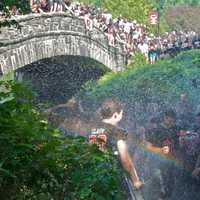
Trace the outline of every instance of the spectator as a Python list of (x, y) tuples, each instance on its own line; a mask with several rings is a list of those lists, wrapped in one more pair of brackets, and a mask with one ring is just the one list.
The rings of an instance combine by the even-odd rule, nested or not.
[(31, 9), (33, 13), (43, 13), (46, 8), (47, 4), (46, 6), (46, 0), (30, 0)]
[(39, 13), (39, 0), (30, 0), (30, 6), (33, 13)]
[(109, 45), (114, 47), (115, 45), (115, 39), (114, 34), (115, 36), (114, 29), (113, 25), (109, 25), (108, 27), (108, 31), (107, 36), (108, 34), (108, 39)]
[(52, 12), (53, 12), (54, 8), (54, 0), (48, 0), (49, 2), (48, 1), (49, 7), (49, 11)]
[(156, 62), (157, 58), (157, 52), (156, 45), (155, 44), (151, 42), (149, 46), (148, 55), (149, 62), (150, 64), (154, 64)]
[(54, 12), (58, 11), (59, 1), (60, 0), (53, 0), (53, 8), (52, 12)]
[(111, 23), (112, 23), (112, 14), (107, 12), (106, 10), (102, 15), (103, 19), (105, 20), (105, 24), (108, 25)]
[(138, 47), (141, 52), (141, 53), (145, 55), (147, 61), (148, 61), (148, 57), (149, 47), (147, 43), (143, 41), (141, 41), (138, 46)]
[(40, 0), (40, 13), (42, 9), (42, 12), (48, 12), (48, 6), (46, 0)]
[(14, 5), (13, 5), (10, 10), (10, 15), (15, 16), (16, 15), (20, 15), (19, 9), (16, 9), (18, 8)]
[(93, 29), (93, 20), (91, 19), (91, 15), (88, 13), (84, 15), (84, 20), (86, 28), (87, 31), (91, 32)]

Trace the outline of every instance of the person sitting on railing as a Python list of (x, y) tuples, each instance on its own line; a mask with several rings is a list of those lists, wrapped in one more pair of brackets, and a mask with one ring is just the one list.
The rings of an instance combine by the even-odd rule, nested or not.
[(120, 35), (119, 33), (120, 39), (120, 43), (124, 44), (123, 45), (123, 50), (126, 54), (127, 53), (126, 44), (126, 36), (124, 32), (125, 31), (120, 31)]
[(15, 6), (17, 5), (13, 5), (10, 10), (10, 15), (14, 16), (19, 15), (20, 15), (20, 10)]
[(99, 23), (100, 19), (100, 16), (96, 15), (98, 16), (93, 17), (93, 23), (94, 27), (99, 28), (100, 28), (100, 21)]
[(105, 20), (101, 20), (100, 29), (104, 32), (106, 32), (108, 28), (104, 21)]
[(52, 2), (50, 3), (54, 5), (51, 6), (51, 8), (50, 12), (56, 12), (58, 7), (58, 0), (49, 0)]
[(66, 3), (65, 5), (65, 0), (59, 0), (58, 3), (57, 11), (58, 9), (58, 11), (63, 12), (65, 9)]
[(43, 12), (49, 12), (49, 10), (48, 5), (46, 0), (40, 0), (40, 7)]
[(93, 29), (93, 21), (91, 17), (90, 13), (88, 13), (84, 15), (84, 19), (86, 30), (87, 31), (91, 32)]
[(30, 6), (33, 13), (42, 13), (47, 11), (47, 5), (46, 0), (30, 0)]
[(56, 11), (60, 12), (64, 11), (66, 7), (64, 6), (66, 5), (65, 0), (49, 0), (50, 8), (50, 12), (58, 12)]
[(126, 40), (129, 40), (130, 39), (130, 35), (131, 31), (133, 28), (133, 23), (129, 22), (127, 19), (124, 24), (124, 31), (126, 35)]
[(72, 3), (71, 8), (72, 6), (72, 11), (76, 17), (79, 17), (81, 14), (81, 8), (80, 3)]
[(65, 11), (69, 11), (70, 13), (74, 15), (74, 12), (73, 12), (71, 0), (64, 0), (62, 4), (63, 4), (64, 10)]
[(102, 17), (104, 18), (105, 22), (106, 25), (110, 25), (108, 24), (112, 23), (112, 14), (107, 11), (106, 10), (103, 14), (102, 12)]
[(30, 0), (30, 6), (33, 13), (40, 13), (39, 9), (40, 5), (39, 7), (40, 4), (40, 1), (38, 0)]
[(49, 11), (52, 12), (53, 12), (54, 8), (54, 0), (48, 0)]
[(107, 33), (108, 39), (108, 41), (109, 45), (114, 47), (115, 45), (115, 39), (114, 35), (115, 37), (114, 26), (115, 25), (112, 24), (108, 25)]

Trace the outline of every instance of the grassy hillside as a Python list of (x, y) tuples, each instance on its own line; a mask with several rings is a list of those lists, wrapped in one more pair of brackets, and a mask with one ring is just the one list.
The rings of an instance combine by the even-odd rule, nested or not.
[(174, 108), (180, 100), (180, 94), (186, 94), (195, 111), (200, 102), (200, 70), (199, 66), (200, 50), (193, 50), (191, 51), (182, 53), (176, 58), (172, 60), (166, 60), (157, 62), (155, 65), (131, 66), (126, 71), (116, 74), (110, 73), (104, 76), (96, 83), (92, 82), (87, 84), (80, 95), (84, 102), (90, 105), (94, 105), (94, 109), (103, 99), (110, 97), (115, 97), (126, 104), (127, 110), (133, 110), (130, 114), (137, 118), (138, 121), (142, 121), (147, 119), (147, 116), (154, 114), (155, 111), (160, 111), (167, 108)]

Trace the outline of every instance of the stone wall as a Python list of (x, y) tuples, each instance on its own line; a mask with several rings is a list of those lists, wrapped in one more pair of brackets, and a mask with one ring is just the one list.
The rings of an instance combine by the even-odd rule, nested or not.
[(13, 26), (11, 27), (5, 27), (1, 28), (0, 39), (0, 74), (4, 74), (39, 60), (56, 56), (67, 55), (82, 56), (92, 58), (98, 61), (114, 71), (121, 71), (125, 65), (126, 61), (126, 58), (122, 51), (121, 45), (115, 48), (109, 46), (107, 38), (105, 34), (96, 28), (95, 27), (91, 34), (86, 31), (84, 22), (82, 19), (76, 18), (65, 13), (48, 13), (44, 14), (33, 14), (17, 17), (16, 20), (20, 25), (20, 29)]

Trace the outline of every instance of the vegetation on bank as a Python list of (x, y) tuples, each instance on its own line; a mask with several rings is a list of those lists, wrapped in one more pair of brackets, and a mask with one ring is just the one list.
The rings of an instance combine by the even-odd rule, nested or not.
[(80, 95), (80, 97), (84, 103), (90, 105), (90, 110), (93, 104), (94, 110), (98, 104), (104, 99), (110, 97), (115, 97), (126, 104), (128, 111), (132, 110), (132, 113), (138, 121), (143, 121), (147, 120), (147, 116), (154, 114), (154, 105), (159, 110), (164, 110), (169, 107), (171, 108), (175, 107), (180, 100), (180, 95), (185, 93), (193, 106), (194, 112), (200, 104), (200, 70), (199, 66), (200, 60), (200, 50), (193, 50), (182, 53), (174, 59), (162, 60), (158, 61), (156, 64), (152, 65), (138, 63), (131, 64), (128, 69), (123, 72), (117, 74), (113, 73), (110, 73), (102, 77), (99, 81), (88, 83)]
[(0, 10), (8, 11), (7, 8), (10, 7), (10, 8), (14, 5), (18, 8), (19, 8), (22, 13), (30, 13), (31, 9), (30, 11), (30, 4), (29, 2), (31, 1), (27, 0), (1, 0), (0, 3)]
[(116, 160), (110, 152), (106, 153), (101, 152), (94, 146), (88, 144), (85, 138), (81, 137), (63, 137), (58, 130), (51, 128), (46, 121), (32, 104), (32, 94), (26, 87), (18, 83), (11, 81), (1, 81), (0, 84), (0, 199), (19, 200), (25, 199), (36, 200), (48, 200), (52, 199), (59, 200), (90, 200), (97, 199), (101, 200), (114, 199), (119, 200), (124, 199), (120, 184), (121, 180), (118, 169), (118, 164)]

